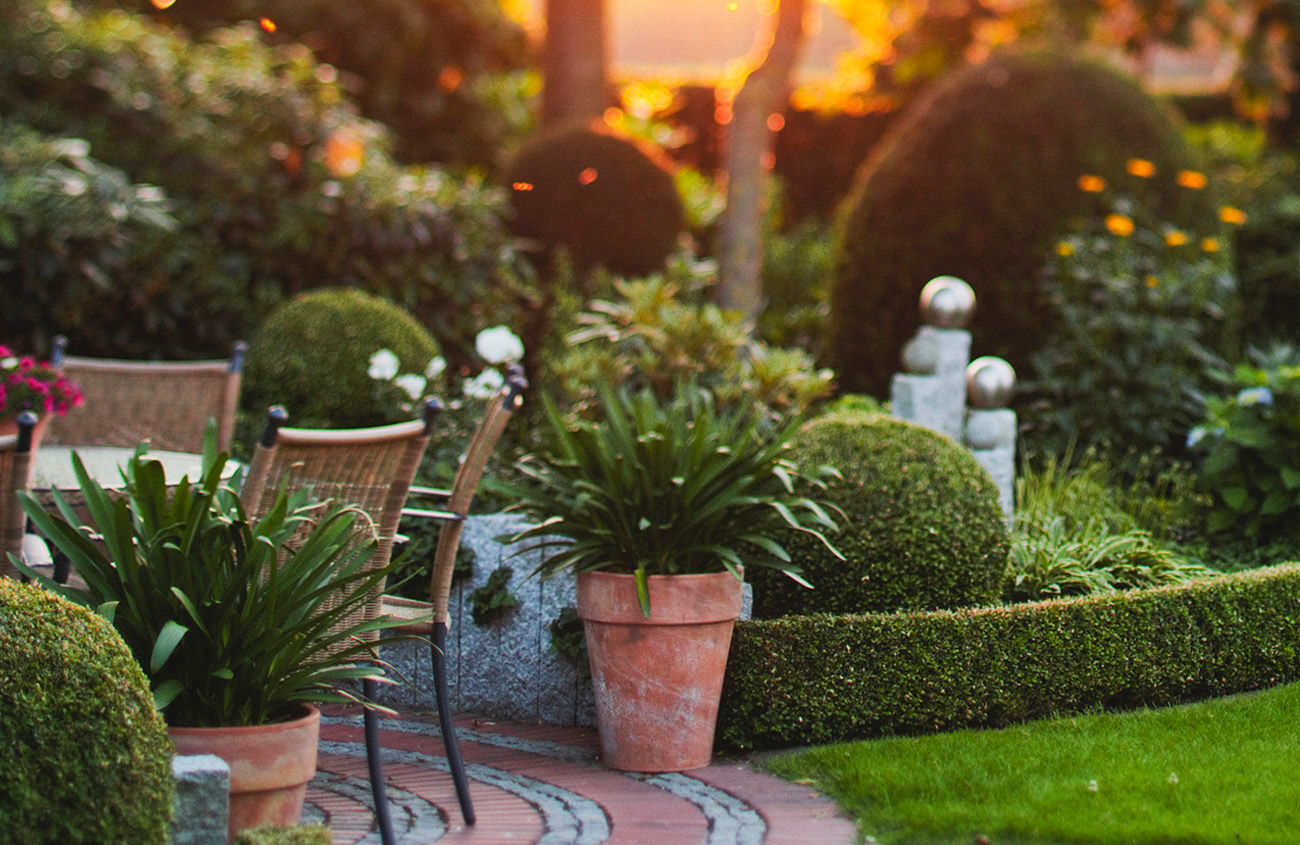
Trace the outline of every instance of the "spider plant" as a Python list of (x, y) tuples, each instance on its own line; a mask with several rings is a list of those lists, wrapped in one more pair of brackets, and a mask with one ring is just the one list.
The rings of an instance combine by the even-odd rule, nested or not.
[(781, 541), (792, 530), (811, 533), (835, 551), (821, 531), (837, 529), (835, 523), (820, 504), (803, 493), (809, 488), (824, 487), (823, 476), (835, 474), (831, 467), (806, 472), (784, 457), (794, 422), (774, 430), (770, 422), (749, 410), (718, 411), (709, 391), (679, 384), (674, 396), (664, 402), (648, 389), (633, 394), (602, 391), (597, 421), (565, 417), (548, 398), (544, 403), (554, 451), (526, 457), (519, 468), (532, 483), (512, 488), (522, 510), (540, 522), (512, 538), (555, 549), (535, 572), (547, 577), (559, 572), (607, 570), (634, 574), (642, 611), (649, 616), (648, 575), (698, 574), (728, 571), (740, 578), (742, 565), (776, 566), (808, 587)]

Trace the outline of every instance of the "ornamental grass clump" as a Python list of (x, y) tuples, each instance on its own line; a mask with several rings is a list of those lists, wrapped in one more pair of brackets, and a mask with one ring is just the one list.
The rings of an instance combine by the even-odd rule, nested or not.
[(633, 394), (601, 391), (598, 421), (565, 417), (547, 398), (546, 415), (554, 445), (551, 453), (530, 455), (520, 467), (532, 483), (514, 489), (523, 510), (540, 522), (512, 539), (556, 548), (535, 573), (610, 571), (635, 574), (642, 611), (649, 616), (648, 576), (730, 572), (740, 579), (742, 566), (771, 566), (803, 581), (784, 543), (794, 533), (809, 535), (837, 555), (822, 530), (836, 531), (836, 524), (820, 504), (800, 490), (824, 488), (826, 477), (838, 474), (832, 468), (804, 469), (789, 460), (786, 451), (793, 427), (774, 428), (754, 410), (717, 410), (711, 392), (685, 383), (666, 401), (647, 388)]

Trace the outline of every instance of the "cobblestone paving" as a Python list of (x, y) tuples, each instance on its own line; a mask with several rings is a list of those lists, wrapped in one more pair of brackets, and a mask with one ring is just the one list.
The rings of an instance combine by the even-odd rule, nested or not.
[[(538, 843), (542, 845), (777, 845), (854, 843), (854, 827), (827, 799), (810, 789), (755, 771), (739, 760), (719, 760), (705, 769), (679, 774), (640, 775), (613, 771), (599, 764), (595, 731), (458, 717), (457, 728), (478, 820), (474, 826), (463, 825), (435, 718), (431, 716), (406, 716), (381, 721), (385, 771), (394, 824), (400, 843)], [(318, 774), (309, 786), (303, 821), (329, 825), (336, 845), (377, 845), (360, 717), (336, 710), (323, 717)]]

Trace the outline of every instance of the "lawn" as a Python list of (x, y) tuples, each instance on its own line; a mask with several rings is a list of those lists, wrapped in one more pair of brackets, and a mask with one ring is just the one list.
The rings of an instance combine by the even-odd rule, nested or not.
[(830, 795), (857, 821), (863, 841), (883, 843), (1035, 843), (1041, 845), (1056, 843), (1251, 843), (1294, 843), (1300, 840), (1300, 683), (1181, 707), (1048, 720), (1002, 729), (887, 739), (826, 746), (770, 758), (765, 764), (777, 775), (813, 785)]

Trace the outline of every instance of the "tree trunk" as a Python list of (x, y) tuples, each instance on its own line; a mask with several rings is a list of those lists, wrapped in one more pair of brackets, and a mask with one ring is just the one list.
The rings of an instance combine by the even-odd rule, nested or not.
[(543, 82), (542, 124), (547, 126), (576, 121), (587, 121), (602, 116), (607, 103), (608, 81), (605, 0), (546, 0), (546, 32), (542, 60)]
[(719, 302), (724, 308), (742, 310), (754, 320), (763, 308), (761, 284), (762, 256), (762, 226), (767, 200), (767, 186), (775, 135), (789, 97), (791, 75), (798, 62), (805, 40), (804, 18), (808, 7), (808, 0), (781, 0), (775, 12), (768, 15), (752, 51), (751, 69), (733, 100), (723, 164), (727, 204), (720, 223), (719, 242)]

